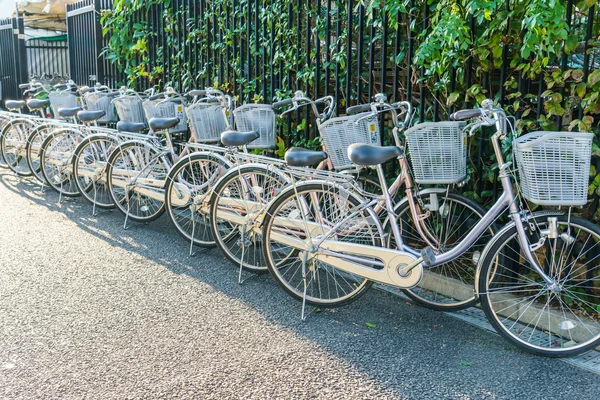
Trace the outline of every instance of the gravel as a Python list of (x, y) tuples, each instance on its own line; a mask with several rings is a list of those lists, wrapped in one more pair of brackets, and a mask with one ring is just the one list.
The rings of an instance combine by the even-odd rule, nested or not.
[(200, 398), (204, 399), (249, 398), (371, 399), (375, 398), (542, 399), (598, 399), (600, 380), (597, 375), (560, 361), (538, 357), (521, 352), (496, 335), (446, 315), (413, 305), (387, 292), (372, 290), (350, 306), (310, 314), (306, 322), (300, 321), (300, 304), (286, 295), (266, 276), (251, 278), (242, 285), (237, 284), (237, 271), (215, 249), (188, 256), (189, 244), (176, 233), (165, 215), (149, 225), (133, 224), (127, 231), (122, 228), (123, 216), (116, 211), (92, 216), (91, 207), (81, 198), (59, 204), (57, 193), (40, 191), (39, 185), (0, 169), (0, 399), (41, 398)]

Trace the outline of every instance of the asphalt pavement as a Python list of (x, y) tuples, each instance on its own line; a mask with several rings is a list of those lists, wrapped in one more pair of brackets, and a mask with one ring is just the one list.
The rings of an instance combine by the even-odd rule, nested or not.
[(167, 398), (198, 399), (369, 399), (390, 398), (411, 399), (600, 399), (600, 376), (563, 362), (522, 353), (496, 335), (439, 312), (429, 311), (384, 291), (372, 290), (350, 306), (311, 314), (305, 322), (300, 321), (300, 304), (286, 295), (268, 276), (251, 278), (242, 285), (237, 284), (237, 270), (215, 249), (188, 256), (189, 245), (171, 226), (167, 216), (147, 225), (133, 224), (127, 231), (122, 228), (123, 216), (117, 211), (91, 216), (92, 207), (81, 198), (59, 204), (57, 193), (40, 191), (39, 185), (0, 169), (0, 399), (59, 399)]

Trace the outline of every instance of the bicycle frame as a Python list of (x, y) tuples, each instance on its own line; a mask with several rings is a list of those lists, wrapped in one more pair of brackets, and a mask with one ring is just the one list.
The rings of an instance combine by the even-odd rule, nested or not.
[[(271, 233), (272, 239), (306, 252), (307, 257), (315, 258), (336, 267), (341, 270), (383, 283), (401, 287), (411, 287), (419, 283), (423, 267), (432, 267), (452, 261), (466, 252), (495, 220), (502, 213), (507, 209), (517, 229), (519, 243), (526, 259), (547, 284), (551, 286), (556, 283), (543, 270), (533, 255), (525, 231), (520, 208), (517, 206), (510, 176), (507, 172), (510, 163), (505, 163), (500, 150), (499, 140), (504, 137), (502, 116), (504, 111), (494, 110), (497, 132), (491, 137), (500, 170), (499, 176), (504, 192), (492, 207), (466, 236), (450, 251), (435, 255), (431, 248), (425, 248), (417, 259), (417, 252), (404, 244), (401, 237), (398, 222), (392, 218), (392, 231), (398, 244), (397, 250), (331, 240), (337, 229), (345, 224), (364, 209), (371, 213), (370, 207), (381, 200), (374, 200), (364, 203), (319, 238), (308, 243), (276, 232)], [(300, 206), (301, 222), (289, 218), (278, 220), (277, 226), (293, 228), (301, 225), (309, 231), (324, 228), (321, 222), (308, 222), (305, 207)], [(378, 166), (377, 170), (384, 193), (385, 209), (393, 214), (392, 200), (386, 185), (382, 167)], [(419, 277), (415, 283), (413, 270), (416, 270)], [(378, 271), (370, 266), (384, 267)], [(399, 181), (409, 181), (401, 175)], [(289, 190), (298, 190), (295, 185)]]

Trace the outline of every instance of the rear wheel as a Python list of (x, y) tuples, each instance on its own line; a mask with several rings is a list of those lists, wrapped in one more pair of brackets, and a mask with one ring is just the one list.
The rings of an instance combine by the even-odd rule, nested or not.
[(557, 233), (555, 239), (548, 237), (548, 217), (553, 215), (546, 213), (531, 219), (525, 223), (528, 242), (534, 245), (533, 256), (551, 279), (556, 283), (550, 287), (525, 259), (518, 240), (516, 227), (509, 225), (496, 236), (486, 250), (478, 280), (478, 288), (483, 308), (489, 321), (502, 336), (517, 347), (538, 355), (554, 357), (565, 357), (577, 355), (600, 345), (600, 228), (587, 220), (567, 215), (557, 215)]
[(207, 154), (202, 153), (198, 154), (192, 154), (178, 162), (171, 171), (165, 187), (165, 202), (169, 217), (180, 234), (188, 240), (193, 240), (194, 244), (203, 247), (214, 247), (215, 243), (210, 228), (210, 223), (208, 213), (208, 206), (212, 191), (218, 181), (230, 167), (228, 163), (221, 158)]
[(45, 181), (51, 188), (65, 196), (70, 197), (76, 197), (81, 195), (75, 181), (72, 169), (72, 155), (81, 137), (81, 133), (75, 130), (67, 129), (61, 129), (48, 136), (43, 142), (40, 151), (40, 166)]
[(128, 215), (128, 218), (137, 222), (150, 222), (161, 216), (165, 212), (164, 195), (164, 185), (169, 169), (169, 164), (165, 158), (159, 155), (159, 150), (152, 146), (138, 142), (129, 142), (122, 145), (113, 151), (109, 159), (106, 173), (109, 192), (114, 203), (122, 213)]
[(26, 148), (26, 161), (29, 168), (33, 174), (33, 176), (41, 182), (45, 183), (44, 177), (41, 168), (41, 164), (39, 155), (43, 141), (47, 137), (54, 131), (60, 128), (60, 124), (44, 124), (36, 127), (32, 132), (27, 139)]
[[(469, 249), (458, 258), (447, 263), (424, 270), (422, 279), (416, 287), (403, 290), (405, 294), (418, 303), (429, 308), (441, 311), (455, 311), (470, 307), (477, 303), (478, 299), (474, 292), (476, 270), (481, 253), (495, 232), (495, 226), (491, 226), (484, 233)], [(446, 252), (460, 243), (486, 213), (485, 209), (474, 201), (459, 194), (441, 192), (428, 192), (417, 194), (415, 199), (428, 216), (421, 221), (426, 234), (439, 250)], [(395, 210), (400, 231), (404, 244), (416, 250), (421, 250), (428, 245), (416, 228), (416, 223), (411, 212), (408, 202), (402, 202)], [(388, 248), (396, 248), (396, 243), (388, 220), (384, 229), (388, 234)]]
[(34, 122), (27, 120), (16, 120), (8, 123), (4, 128), (0, 137), (0, 150), (3, 159), (7, 167), (20, 176), (31, 176), (32, 173), (27, 164), (26, 155), (26, 149), (27, 139), (36, 125)]
[(115, 208), (115, 205), (109, 191), (106, 173), (107, 165), (110, 154), (116, 146), (116, 139), (104, 135), (98, 136), (95, 135), (85, 138), (75, 151), (73, 157), (73, 173), (75, 177), (75, 183), (85, 199), (99, 207), (105, 209)]
[[(361, 202), (355, 195), (335, 185), (324, 183), (306, 183), (297, 185), (293, 190), (284, 191), (267, 209), (263, 225), (263, 249), (264, 257), (270, 272), (275, 280), (289, 295), (302, 301), (306, 287), (306, 304), (322, 307), (332, 307), (344, 305), (358, 298), (371, 286), (372, 282), (360, 276), (338, 270), (334, 266), (309, 255), (307, 251), (315, 240), (326, 235), (330, 240), (363, 244), (378, 247), (382, 245), (383, 232), (375, 214), (371, 209), (360, 211), (352, 219), (345, 219)], [(330, 230), (339, 224), (332, 235)]]
[(268, 204), (289, 184), (283, 175), (272, 168), (250, 165), (237, 168), (219, 181), (214, 190), (210, 205), (210, 216), (212, 233), (217, 245), (228, 259), (235, 265), (248, 271), (262, 273), (268, 271), (263, 255), (262, 232), (260, 226), (262, 217)]

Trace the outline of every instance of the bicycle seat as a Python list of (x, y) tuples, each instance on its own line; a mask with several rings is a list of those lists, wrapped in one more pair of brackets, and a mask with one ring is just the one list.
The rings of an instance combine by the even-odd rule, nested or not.
[(58, 114), (62, 117), (71, 117), (75, 116), (78, 112), (82, 110), (80, 107), (77, 107), (73, 108), (62, 108), (58, 109)]
[(243, 146), (255, 140), (260, 137), (259, 133), (255, 131), (244, 132), (232, 131), (226, 131), (221, 134), (221, 141), (224, 146), (231, 147)]
[(385, 147), (370, 145), (371, 144), (354, 143), (348, 147), (348, 157), (355, 165), (370, 166), (379, 165), (390, 159), (397, 157), (403, 154), (402, 150), (396, 146), (385, 146)]
[(171, 117), (173, 118), (152, 118), (148, 121), (149, 125), (152, 130), (152, 131), (161, 130), (166, 130), (174, 127), (180, 122), (179, 118), (175, 117)]
[(101, 110), (91, 111), (88, 110), (84, 111), (79, 111), (77, 114), (78, 119), (82, 122), (90, 122), (95, 121), (101, 118), (106, 115), (105, 111)]
[(15, 110), (17, 109), (21, 109), (25, 106), (26, 102), (25, 101), (7, 100), (5, 103), (6, 108), (10, 110), (11, 109)]
[(41, 109), (47, 107), (50, 103), (51, 102), (47, 99), (42, 100), (38, 99), (31, 99), (27, 101), (27, 104), (28, 108), (33, 109)]
[(293, 147), (286, 152), (284, 157), (287, 164), (291, 166), (303, 167), (312, 166), (318, 164), (322, 161), (328, 158), (327, 152), (321, 151), (315, 151), (302, 148), (298, 147)]
[(139, 123), (124, 121), (119, 121), (116, 127), (119, 132), (130, 132), (137, 133), (145, 129), (146, 127), (144, 123)]

